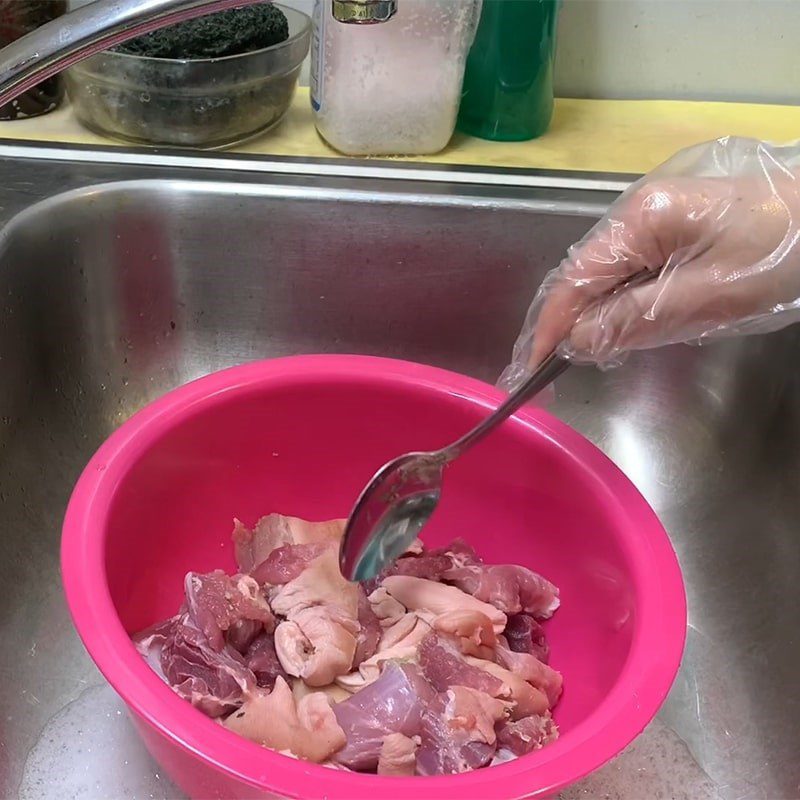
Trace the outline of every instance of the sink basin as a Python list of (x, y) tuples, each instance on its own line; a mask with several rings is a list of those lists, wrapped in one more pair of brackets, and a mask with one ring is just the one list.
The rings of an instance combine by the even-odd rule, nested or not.
[[(176, 797), (176, 792), (139, 747), (116, 698), (89, 662), (69, 623), (57, 575), (60, 522), (73, 483), (92, 451), (116, 426), (148, 401), (179, 384), (218, 368), (258, 358), (313, 352), (366, 353), (421, 361), (492, 381), (503, 368), (528, 303), (544, 273), (592, 224), (615, 195), (614, 186), (599, 180), (565, 181), (557, 176), (432, 173), (417, 169), (314, 165), (248, 163), (232, 158), (137, 157), (113, 165), (104, 152), (36, 150), (0, 147), (0, 409), (0, 520), (4, 557), (0, 563), (0, 625), (5, 646), (0, 654), (0, 796), (51, 798), (122, 796)], [(800, 390), (796, 365), (800, 330), (770, 336), (639, 355), (617, 370), (572, 369), (560, 382), (553, 411), (598, 444), (633, 480), (661, 516), (683, 564), (689, 600), (690, 626), (684, 667), (658, 722), (622, 757), (567, 797), (593, 796), (794, 797), (800, 784), (800, 697), (795, 687), (800, 651), (800, 573), (799, 494)]]

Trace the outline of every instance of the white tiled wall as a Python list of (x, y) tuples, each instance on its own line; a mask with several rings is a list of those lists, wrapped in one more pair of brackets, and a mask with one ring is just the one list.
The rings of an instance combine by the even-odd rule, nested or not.
[[(564, 0), (560, 26), (556, 78), (556, 94), (577, 97), (646, 97), (737, 100), (800, 103), (800, 0)], [(309, 14), (313, 0), (281, 0)], [(88, 0), (71, 0), (76, 5)], [(510, 2), (525, 2), (529, 0), (506, 0)]]

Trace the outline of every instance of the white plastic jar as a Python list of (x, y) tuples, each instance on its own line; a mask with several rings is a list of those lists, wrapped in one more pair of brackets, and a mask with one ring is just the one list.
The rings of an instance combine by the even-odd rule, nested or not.
[(474, 37), (482, 0), (397, 0), (397, 11), (389, 21), (370, 25), (344, 24), (333, 19), (330, 0), (315, 0), (311, 58), (311, 99), (317, 130), (328, 143), (340, 152), (351, 155), (418, 155), (438, 152), (448, 144), (453, 132), (459, 105), (466, 58)]

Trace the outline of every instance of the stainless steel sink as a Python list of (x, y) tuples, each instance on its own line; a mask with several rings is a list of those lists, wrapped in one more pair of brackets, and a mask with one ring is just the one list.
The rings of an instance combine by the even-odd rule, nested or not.
[[(70, 626), (57, 576), (60, 522), (73, 483), (91, 452), (114, 427), (155, 396), (198, 375), (245, 360), (306, 352), (374, 353), (433, 363), (493, 381), (503, 366), (529, 301), (543, 275), (606, 207), (620, 185), (555, 175), (433, 172), (425, 169), (241, 160), (0, 147), (0, 438), (0, 631), (0, 796), (32, 798), (178, 797), (137, 743), (119, 702), (90, 663)], [(559, 384), (555, 412), (595, 441), (626, 471), (662, 516), (683, 564), (691, 603), (686, 662), (669, 702), (654, 724), (628, 752), (564, 797), (795, 798), (800, 792), (800, 693), (796, 687), (800, 653), (800, 544), (798, 330), (779, 335), (641, 355), (614, 372), (574, 369)]]

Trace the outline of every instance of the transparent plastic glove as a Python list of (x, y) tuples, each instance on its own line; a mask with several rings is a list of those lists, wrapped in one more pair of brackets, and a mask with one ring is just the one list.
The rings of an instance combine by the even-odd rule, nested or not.
[(800, 146), (776, 147), (753, 140), (728, 138), (684, 150), (628, 189), (581, 242), (571, 247), (562, 263), (546, 277), (535, 298), (514, 349), (512, 362), (500, 380), (509, 389), (554, 348), (576, 361), (612, 366), (620, 362), (627, 352), (681, 342), (699, 343), (716, 337), (773, 331), (800, 319)]

